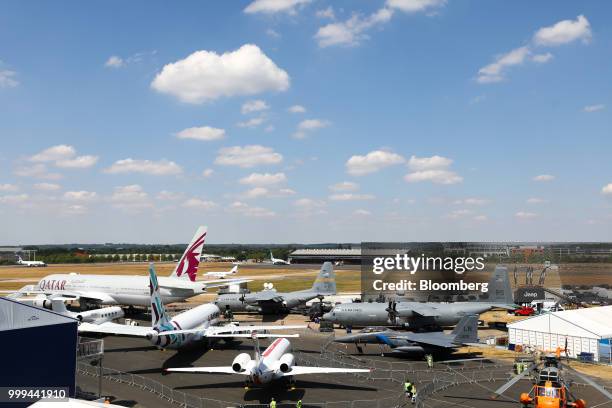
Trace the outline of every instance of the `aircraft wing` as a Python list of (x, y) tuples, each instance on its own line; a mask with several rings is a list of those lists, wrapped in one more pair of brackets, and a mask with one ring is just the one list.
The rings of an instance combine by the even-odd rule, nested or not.
[(163, 371), (170, 372), (176, 372), (199, 373), (227, 374), (250, 375), (250, 372), (247, 371), (239, 372), (234, 371), (230, 365), (226, 367), (195, 367), (173, 368), (168, 368)]
[[(303, 325), (280, 325), (246, 326), (238, 326), (229, 325), (225, 326), (214, 326), (206, 328), (202, 328), (179, 330), (164, 331), (159, 334), (162, 335), (183, 334), (194, 333), (201, 333), (205, 336), (210, 337), (242, 337), (238, 335), (241, 335), (254, 332), (262, 332), (276, 330), (282, 330), (303, 329), (307, 327)], [(250, 337), (250, 333), (246, 336)]]
[(272, 291), (265, 291), (259, 292), (251, 299), (255, 302), (260, 303), (266, 303), (271, 302), (278, 303), (283, 302), (284, 298), (275, 291), (271, 290)]
[[(452, 348), (457, 346), (451, 342), (451, 338), (445, 334), (440, 332), (426, 333), (419, 333), (405, 332), (407, 333), (396, 336), (389, 336), (388, 339), (395, 339), (408, 340), (406, 341), (417, 343), (444, 348)], [(381, 336), (385, 336), (382, 333)]]
[(410, 308), (413, 312), (421, 316), (426, 317), (435, 317), (439, 316), (439, 313), (437, 309), (433, 307), (429, 306), (425, 304), (417, 304), (411, 303)]
[(85, 332), (120, 335), (140, 337), (145, 337), (153, 330), (149, 327), (141, 326), (132, 326), (110, 322), (106, 322), (99, 325), (90, 323), (81, 323), (78, 327), (78, 332)]
[(30, 290), (26, 288), (15, 291), (11, 292), (16, 295), (39, 294), (46, 295), (49, 299), (61, 297), (65, 300), (70, 300), (87, 299), (92, 300), (95, 302), (99, 302), (116, 303), (114, 299), (107, 294), (99, 292), (65, 291), (67, 290), (38, 290), (40, 289)]
[(369, 369), (357, 369), (339, 368), (321, 367), (299, 366), (293, 366), (289, 372), (284, 373), (284, 376), (290, 376), (312, 374), (322, 374), (345, 373), (366, 373), (372, 371)]

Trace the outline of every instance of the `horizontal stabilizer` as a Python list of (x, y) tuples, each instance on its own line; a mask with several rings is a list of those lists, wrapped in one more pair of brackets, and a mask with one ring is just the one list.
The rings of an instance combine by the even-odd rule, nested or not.
[(163, 370), (166, 372), (175, 372), (198, 373), (203, 373), (224, 374), (228, 374), (249, 375), (249, 373), (245, 371), (246, 372), (237, 372), (233, 370), (231, 366), (225, 367), (194, 367), (174, 368), (170, 368)]

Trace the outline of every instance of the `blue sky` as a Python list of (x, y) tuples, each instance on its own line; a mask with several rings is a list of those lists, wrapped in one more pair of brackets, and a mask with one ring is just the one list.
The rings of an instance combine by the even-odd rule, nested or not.
[(187, 242), (197, 224), (209, 225), (209, 243), (449, 240), (567, 240), (611, 241), (612, 187), (610, 92), (612, 29), (609, 24), (611, 7), (606, 1), (578, 2), (563, 1), (521, 2), (414, 0), (327, 1), (321, 0), (252, 0), (225, 2), (63, 2), (4, 2), (0, 15), (0, 194), (1, 244), (88, 242)]

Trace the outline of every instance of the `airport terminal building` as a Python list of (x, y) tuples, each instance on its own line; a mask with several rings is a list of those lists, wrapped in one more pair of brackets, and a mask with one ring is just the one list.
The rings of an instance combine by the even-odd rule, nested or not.
[(562, 311), (543, 314), (512, 323), (508, 325), (509, 342), (514, 348), (518, 345), (523, 347), (530, 346), (545, 352), (552, 352), (559, 348), (563, 349), (567, 348), (567, 354), (572, 358), (584, 358), (607, 363), (612, 363), (612, 352), (610, 347), (612, 338), (612, 306), (605, 306)]
[(354, 248), (352, 249), (298, 249), (289, 254), (289, 261), (292, 263), (321, 263), (327, 261), (335, 263), (354, 264), (361, 264), (362, 255), (361, 254), (361, 248)]

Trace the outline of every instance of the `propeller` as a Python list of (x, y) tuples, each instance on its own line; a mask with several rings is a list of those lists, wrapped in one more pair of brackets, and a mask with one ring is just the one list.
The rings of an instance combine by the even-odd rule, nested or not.
[(397, 303), (394, 301), (389, 301), (388, 306), (386, 310), (388, 314), (390, 323), (393, 325), (397, 325), (398, 312), (397, 311)]
[(536, 363), (533, 363), (525, 369), (519, 374), (515, 376), (496, 390), (494, 391), (494, 395), (490, 398), (495, 399), (501, 395), (511, 387), (526, 376), (526, 375), (530, 373), (535, 369), (537, 365)]

